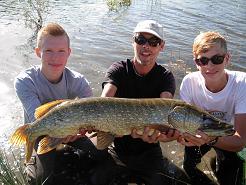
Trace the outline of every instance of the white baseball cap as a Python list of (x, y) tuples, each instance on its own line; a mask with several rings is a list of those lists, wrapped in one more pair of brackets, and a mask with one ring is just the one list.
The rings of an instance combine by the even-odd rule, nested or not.
[(152, 34), (157, 37), (164, 41), (164, 37), (163, 26), (155, 21), (153, 20), (146, 20), (139, 22), (136, 27), (135, 26), (134, 33), (136, 33), (143, 32)]

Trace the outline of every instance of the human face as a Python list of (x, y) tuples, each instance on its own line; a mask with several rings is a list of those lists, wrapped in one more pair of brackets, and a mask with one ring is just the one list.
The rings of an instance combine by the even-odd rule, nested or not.
[[(145, 42), (144, 44), (137, 44), (134, 40), (133, 44), (134, 52), (135, 57), (134, 58), (137, 63), (143, 66), (150, 66), (152, 67), (155, 63), (160, 52), (161, 51), (162, 51), (164, 47), (164, 43), (162, 42), (156, 46), (150, 46), (149, 42)], [(154, 35), (147, 33), (140, 33), (142, 36), (148, 40), (153, 37), (154, 37)]]
[(40, 48), (36, 48), (36, 52), (37, 56), (41, 58), (42, 64), (41, 69), (42, 73), (46, 76), (46, 78), (52, 82), (56, 82), (60, 80), (62, 74), (67, 62), (69, 56), (71, 51), (68, 44), (68, 40), (66, 36), (53, 36), (49, 35), (45, 37), (44, 37), (41, 42)]
[(207, 59), (215, 58), (213, 59), (217, 58), (215, 56), (224, 56), (224, 60), (223, 57), (222, 57), (222, 61), (224, 61), (220, 64), (219, 65), (217, 60), (217, 64), (214, 64), (210, 59), (207, 64), (208, 65), (201, 65), (196, 63), (196, 65), (199, 70), (207, 82), (208, 81), (219, 81), (223, 79), (224, 79), (226, 74), (224, 69), (229, 62), (229, 54), (225, 54), (218, 44), (216, 45), (211, 48), (205, 53), (200, 53), (199, 55), (195, 56), (196, 59), (200, 59), (204, 57), (209, 58)]

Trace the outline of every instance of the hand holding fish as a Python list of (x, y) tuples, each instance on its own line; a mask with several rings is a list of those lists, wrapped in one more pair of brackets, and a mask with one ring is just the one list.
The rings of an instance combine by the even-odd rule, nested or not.
[(150, 143), (155, 143), (159, 141), (162, 142), (167, 142), (171, 141), (176, 140), (179, 138), (180, 134), (180, 132), (175, 129), (171, 129), (171, 128), (164, 132), (160, 132), (159, 130), (155, 130), (148, 127), (145, 127), (143, 133), (140, 133), (142, 132), (135, 129), (132, 130), (131, 136), (134, 138), (140, 138), (144, 141)]
[(134, 138), (140, 138), (144, 141), (150, 143), (154, 143), (158, 142), (158, 138), (160, 134), (160, 131), (151, 129), (149, 127), (145, 127), (144, 130), (145, 131), (134, 129), (132, 130), (131, 135)]
[(158, 141), (163, 142), (169, 142), (175, 140), (177, 140), (180, 136), (180, 132), (178, 130), (170, 128), (171, 129), (169, 129), (165, 132), (161, 132), (159, 136), (158, 137)]
[(208, 143), (216, 138), (217, 137), (211, 136), (209, 137), (208, 135), (201, 131), (197, 131), (196, 135), (193, 135), (188, 133), (184, 133), (178, 138), (178, 142), (186, 146), (200, 146), (204, 144)]

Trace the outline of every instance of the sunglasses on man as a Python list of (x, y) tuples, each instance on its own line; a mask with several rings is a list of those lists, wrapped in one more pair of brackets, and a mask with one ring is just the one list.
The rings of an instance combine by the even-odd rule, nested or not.
[(210, 58), (204, 57), (194, 59), (195, 63), (199, 66), (203, 66), (208, 65), (208, 62), (211, 61), (212, 63), (213, 64), (218, 65), (223, 63), (225, 56), (226, 55), (220, 56), (222, 55), (214, 55), (214, 56)]
[(147, 43), (148, 41), (148, 43), (151, 47), (155, 47), (161, 44), (162, 40), (154, 36), (148, 39), (143, 36), (144, 35), (139, 34), (139, 35), (134, 36), (134, 41), (139, 45), (143, 45)]

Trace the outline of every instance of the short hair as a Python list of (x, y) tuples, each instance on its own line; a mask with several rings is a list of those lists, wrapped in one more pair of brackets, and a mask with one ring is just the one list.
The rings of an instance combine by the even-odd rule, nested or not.
[(37, 36), (37, 47), (41, 48), (41, 43), (43, 38), (48, 35), (55, 36), (63, 36), (63, 35), (67, 37), (68, 43), (68, 47), (70, 47), (70, 40), (68, 34), (66, 32), (59, 24), (55, 23), (48, 23), (48, 24), (40, 29)]
[(219, 45), (221, 49), (222, 49), (224, 53), (227, 53), (227, 45), (226, 40), (220, 33), (211, 31), (207, 31), (209, 32), (204, 32), (199, 34), (194, 40), (193, 47), (193, 55), (196, 56), (200, 54), (201, 53), (205, 53), (210, 50), (210, 49), (216, 45)]

